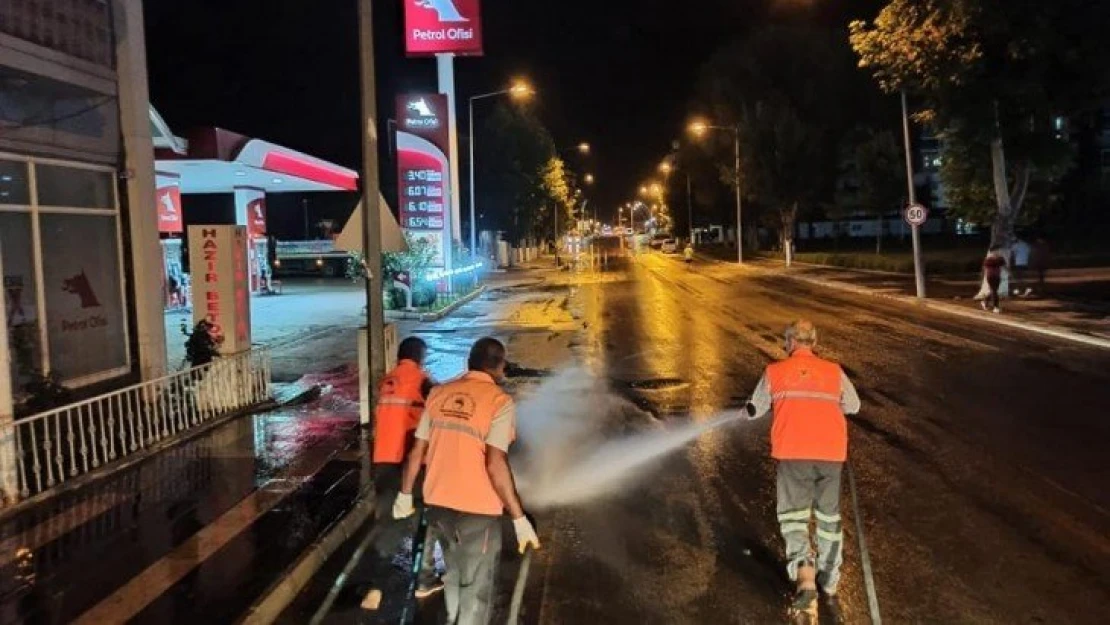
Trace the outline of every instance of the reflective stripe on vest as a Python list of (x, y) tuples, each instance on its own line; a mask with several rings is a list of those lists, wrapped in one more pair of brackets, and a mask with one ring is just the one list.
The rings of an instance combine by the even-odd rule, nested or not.
[(772, 394), (773, 401), (779, 401), (787, 399), (808, 399), (820, 401), (827, 401), (832, 402), (839, 406), (840, 404), (840, 396), (835, 394), (809, 391), (783, 391)]
[(407, 399), (401, 397), (389, 396), (379, 398), (378, 403), (379, 406), (391, 406), (418, 407), (422, 408), (424, 406), (424, 402), (415, 400)]

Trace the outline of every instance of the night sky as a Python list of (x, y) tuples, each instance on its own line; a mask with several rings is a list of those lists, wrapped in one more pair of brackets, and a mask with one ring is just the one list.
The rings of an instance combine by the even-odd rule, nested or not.
[[(879, 0), (689, 0), (608, 0), (483, 0), (486, 56), (456, 60), (460, 113), (460, 149), (465, 153), (465, 96), (503, 88), (514, 75), (528, 77), (539, 91), (533, 105), (561, 147), (589, 140), (595, 151), (585, 163), (571, 162), (577, 171), (594, 173), (599, 181), (592, 193), (604, 215), (632, 196), (639, 183), (651, 175), (674, 139), (679, 138), (692, 105), (693, 91), (700, 65), (722, 44), (774, 20), (801, 19), (842, 26), (851, 17), (873, 16)], [(218, 126), (291, 147), (352, 168), (360, 168), (356, 0), (149, 0), (145, 1), (151, 101), (179, 134), (194, 126)], [(396, 92), (436, 89), (435, 61), (404, 58), (399, 0), (375, 0), (379, 101), (383, 137)], [(303, 231), (300, 197), (271, 197), (271, 230), (281, 238)], [(310, 201), (315, 215), (341, 216), (350, 199), (313, 197)], [(383, 159), (383, 183), (388, 198), (392, 190), (391, 163)]]

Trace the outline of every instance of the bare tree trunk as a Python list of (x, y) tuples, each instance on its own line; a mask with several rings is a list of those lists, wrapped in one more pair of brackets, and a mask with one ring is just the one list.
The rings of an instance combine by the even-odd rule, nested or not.
[(882, 248), (883, 228), (884, 223), (881, 211), (877, 216), (877, 226), (876, 249), (875, 254), (879, 256), (882, 252)]

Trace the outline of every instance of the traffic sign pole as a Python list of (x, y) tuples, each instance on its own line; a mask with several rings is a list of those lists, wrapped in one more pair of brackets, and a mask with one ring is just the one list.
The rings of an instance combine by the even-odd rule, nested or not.
[[(912, 155), (911, 148), (909, 117), (906, 93), (904, 88), (901, 92), (901, 99), (903, 119), (903, 127), (907, 176), (909, 206), (907, 210), (907, 218), (910, 208), (917, 206)], [(926, 297), (926, 289), (923, 260), (921, 255), (920, 226), (911, 224), (911, 229), (915, 272), (916, 296), (923, 299)]]

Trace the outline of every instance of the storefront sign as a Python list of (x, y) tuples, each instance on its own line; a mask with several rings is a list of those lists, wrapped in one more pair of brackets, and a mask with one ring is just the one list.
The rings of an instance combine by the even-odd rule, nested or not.
[(448, 142), (447, 119), (449, 112), (446, 96), (438, 94), (410, 94), (400, 96), (397, 101), (397, 115), (400, 130), (397, 134), (400, 217), (402, 229), (415, 239), (427, 241), (434, 248), (435, 256), (433, 263), (435, 267), (445, 267), (446, 243), (449, 239), (447, 203), (449, 196), (449, 169), (446, 155)]
[(445, 53), (479, 56), (483, 53), (480, 0), (404, 0), (406, 41), (406, 51), (411, 56), (424, 56)]
[(247, 228), (242, 226), (190, 226), (188, 230), (193, 300), (193, 326), (204, 319), (213, 325), (212, 332), (220, 343), (221, 354), (232, 354), (251, 349), (250, 295), (246, 252)]
[(156, 193), (159, 229), (159, 233), (170, 234), (182, 233), (184, 229), (182, 213), (182, 204), (180, 187), (175, 184), (158, 188)]

